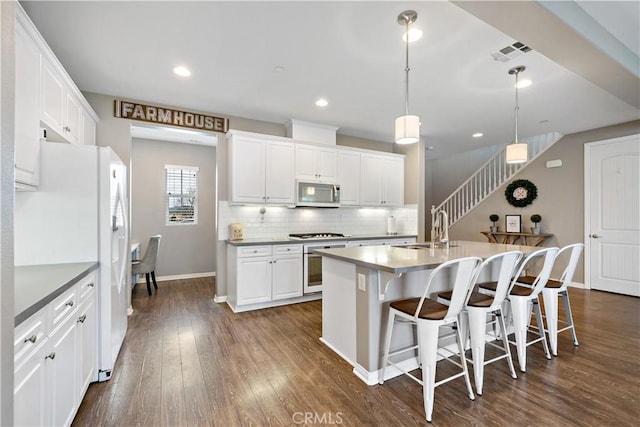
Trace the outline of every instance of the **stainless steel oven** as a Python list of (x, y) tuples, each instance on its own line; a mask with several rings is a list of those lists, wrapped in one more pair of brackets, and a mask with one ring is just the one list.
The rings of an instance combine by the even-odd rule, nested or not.
[(316, 293), (322, 291), (322, 285), (323, 281), (322, 274), (322, 256), (317, 254), (311, 253), (313, 249), (319, 249), (342, 248), (346, 247), (346, 243), (333, 242), (319, 243), (316, 242), (303, 245), (303, 288), (304, 294)]

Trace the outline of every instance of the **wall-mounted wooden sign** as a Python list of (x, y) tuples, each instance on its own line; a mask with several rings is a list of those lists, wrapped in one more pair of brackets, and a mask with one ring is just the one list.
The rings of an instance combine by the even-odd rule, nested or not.
[(216, 117), (161, 107), (152, 106), (119, 100), (114, 100), (114, 116), (116, 117), (142, 121), (160, 124), (164, 124), (201, 130), (220, 132), (227, 133), (229, 120), (225, 118)]

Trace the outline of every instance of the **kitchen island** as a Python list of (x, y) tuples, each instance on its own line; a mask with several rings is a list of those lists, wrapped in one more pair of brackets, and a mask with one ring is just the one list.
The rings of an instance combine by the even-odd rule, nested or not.
[[(536, 251), (536, 247), (503, 244), (463, 241), (452, 242), (449, 248), (431, 248), (427, 243), (396, 246), (373, 246), (316, 250), (315, 253), (323, 255), (323, 293), (322, 334), (321, 341), (354, 366), (353, 372), (368, 385), (378, 384), (378, 372), (381, 366), (382, 352), (382, 338), (386, 332), (386, 320), (390, 301), (406, 298), (421, 296), (430, 271), (444, 262), (470, 256), (477, 256), (484, 259), (496, 254), (519, 249), (526, 254)], [(404, 328), (395, 327), (391, 348), (399, 348), (413, 342), (413, 328), (409, 324)], [(398, 364), (408, 370), (417, 369), (417, 357), (411, 357)], [(447, 283), (434, 283), (433, 294), (450, 288)], [(387, 378), (398, 376), (401, 372), (391, 367), (387, 369)]]

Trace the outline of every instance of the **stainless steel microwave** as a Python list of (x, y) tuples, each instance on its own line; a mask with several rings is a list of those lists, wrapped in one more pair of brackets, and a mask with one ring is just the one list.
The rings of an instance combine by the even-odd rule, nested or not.
[(324, 207), (335, 208), (339, 207), (340, 199), (340, 186), (336, 184), (318, 183), (311, 182), (297, 181), (296, 190), (296, 207)]

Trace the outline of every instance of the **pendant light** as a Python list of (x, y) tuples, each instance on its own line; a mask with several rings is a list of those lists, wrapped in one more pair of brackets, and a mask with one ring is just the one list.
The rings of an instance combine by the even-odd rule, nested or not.
[(515, 91), (516, 95), (515, 112), (515, 138), (514, 142), (506, 146), (506, 163), (511, 164), (525, 163), (528, 159), (528, 148), (526, 143), (522, 143), (518, 141), (518, 112), (519, 108), (518, 103), (518, 76), (520, 72), (522, 72), (527, 68), (524, 66), (517, 66), (507, 71), (511, 75), (515, 75)]
[(409, 114), (409, 39), (409, 25), (417, 20), (417, 13), (412, 10), (408, 10), (401, 13), (397, 19), (399, 24), (406, 26), (406, 62), (405, 71), (406, 75), (405, 96), (405, 115), (398, 117), (395, 122), (395, 142), (399, 144), (411, 144), (419, 141), (419, 130), (420, 122), (418, 116)]

